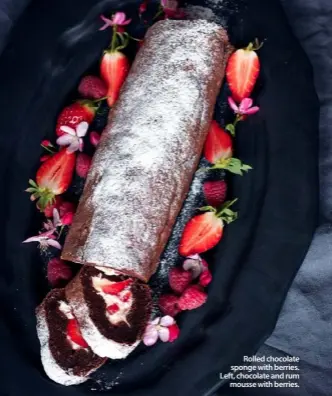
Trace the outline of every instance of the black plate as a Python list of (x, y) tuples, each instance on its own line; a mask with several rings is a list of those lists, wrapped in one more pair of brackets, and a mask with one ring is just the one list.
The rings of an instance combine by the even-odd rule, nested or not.
[[(312, 71), (307, 59), (293, 35), (277, 0), (248, 0), (248, 4), (231, 1), (218, 11), (223, 12), (234, 45), (243, 46), (256, 37), (267, 40), (260, 52), (262, 71), (256, 94), (261, 111), (240, 126), (236, 142), (237, 156), (255, 169), (244, 177), (232, 177), (231, 196), (239, 197), (239, 219), (227, 228), (225, 236), (210, 260), (214, 275), (207, 302), (203, 308), (183, 314), (179, 319), (182, 334), (177, 342), (138, 350), (123, 362), (114, 362), (100, 369), (92, 381), (77, 387), (66, 388), (52, 382), (45, 376), (40, 361), (38, 340), (36, 335), (34, 310), (47, 292), (47, 283), (35, 246), (22, 247), (21, 241), (38, 230), (39, 220), (24, 190), (30, 177), (35, 174), (40, 154), (40, 140), (53, 135), (56, 116), (81, 76), (100, 56), (109, 39), (108, 33), (98, 32), (98, 15), (112, 9), (112, 3), (118, 8), (137, 6), (137, 1), (118, 2), (112, 1), (97, 2), (89, 0), (53, 1), (34, 0), (20, 20), (0, 61), (0, 129), (1, 222), (3, 231), (0, 293), (4, 319), (0, 324), (2, 395), (7, 396), (65, 396), (90, 394), (179, 396), (202, 395), (219, 381), (219, 372), (225, 372), (230, 364), (241, 362), (242, 356), (253, 354), (271, 332), (287, 290), (308, 248), (316, 222), (317, 202), (317, 149), (318, 103), (313, 86)], [(221, 122), (221, 112), (217, 105), (216, 116)]]

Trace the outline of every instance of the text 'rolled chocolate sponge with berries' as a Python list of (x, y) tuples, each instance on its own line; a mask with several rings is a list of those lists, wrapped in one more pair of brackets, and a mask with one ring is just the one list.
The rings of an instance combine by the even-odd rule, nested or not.
[(192, 21), (165, 20), (156, 23), (147, 33), (144, 45), (139, 51), (121, 91), (118, 101), (112, 110), (109, 122), (98, 145), (74, 221), (67, 237), (62, 256), (66, 260), (84, 264), (107, 266), (127, 274), (147, 281), (155, 271), (189, 188), (200, 158), (212, 118), (215, 103), (224, 75), (226, 63), (230, 53), (227, 34), (221, 26), (204, 20)]

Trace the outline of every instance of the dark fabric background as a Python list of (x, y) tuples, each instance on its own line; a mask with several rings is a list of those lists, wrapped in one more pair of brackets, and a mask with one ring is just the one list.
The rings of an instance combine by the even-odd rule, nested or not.
[[(237, 153), (244, 161), (253, 165), (254, 171), (242, 178), (234, 178), (232, 195), (239, 197), (240, 219), (230, 226), (221, 244), (216, 250), (213, 264), (214, 280), (209, 290), (209, 298), (204, 308), (185, 314), (180, 318), (181, 338), (175, 343), (135, 352), (128, 360), (106, 365), (91, 383), (77, 387), (65, 388), (55, 384), (46, 377), (41, 366), (35, 327), (34, 309), (46, 293), (46, 284), (34, 247), (22, 247), (21, 241), (36, 230), (36, 212), (23, 191), (38, 165), (40, 139), (52, 135), (56, 115), (81, 75), (100, 55), (108, 40), (108, 36), (98, 32), (98, 14), (106, 7), (112, 10), (112, 1), (105, 1), (98, 10), (92, 10), (95, 0), (54, 1), (34, 0), (13, 31), (10, 42), (0, 58), (0, 106), (2, 115), (0, 122), (0, 176), (4, 191), (0, 197), (0, 219), (3, 227), (0, 293), (3, 319), (0, 324), (2, 395), (7, 396), (29, 395), (38, 396), (72, 396), (86, 393), (122, 395), (202, 395), (218, 382), (219, 372), (225, 372), (228, 366), (241, 361), (243, 355), (253, 354), (271, 333), (286, 293), (308, 249), (317, 222), (317, 149), (318, 103), (313, 84), (312, 70), (307, 58), (291, 31), (279, 2), (275, 0), (250, 0), (247, 5), (233, 2), (240, 14), (230, 14), (228, 24), (232, 43), (242, 46), (257, 36), (267, 41), (260, 53), (262, 64), (261, 78), (256, 94), (262, 111), (240, 127), (237, 139)], [(116, 387), (103, 391), (106, 381), (111, 388), (112, 380)]]

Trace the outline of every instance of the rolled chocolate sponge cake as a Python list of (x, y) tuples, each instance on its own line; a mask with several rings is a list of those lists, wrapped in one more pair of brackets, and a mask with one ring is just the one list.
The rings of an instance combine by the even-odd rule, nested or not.
[(221, 26), (203, 20), (193, 21), (166, 20), (157, 23), (148, 31), (143, 45), (136, 57), (116, 105), (111, 111), (108, 125), (103, 133), (95, 155), (77, 211), (62, 253), (63, 259), (79, 263), (109, 267), (135, 277), (148, 281), (157, 268), (160, 256), (164, 249), (190, 186), (193, 176), (198, 164), (213, 114), (215, 102), (224, 76), (225, 67), (230, 51), (226, 32)]
[(47, 295), (42, 303), (36, 310), (37, 322), (37, 332), (41, 347), (41, 360), (46, 373), (52, 380), (66, 386), (78, 384), (85, 382), (90, 374), (100, 367), (107, 360), (94, 354), (86, 342), (81, 335), (78, 324), (66, 299), (64, 289), (54, 289)]
[(139, 343), (151, 314), (152, 305), (150, 288), (138, 279), (132, 279), (116, 271), (103, 267), (96, 267), (85, 265), (74, 279), (66, 287), (66, 297), (78, 321), (82, 335), (93, 351), (100, 356), (116, 359), (123, 359), (136, 348)]

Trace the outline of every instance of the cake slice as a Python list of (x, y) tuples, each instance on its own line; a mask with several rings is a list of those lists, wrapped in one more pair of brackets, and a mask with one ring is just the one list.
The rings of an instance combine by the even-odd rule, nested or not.
[(46, 374), (54, 381), (60, 384), (68, 386), (82, 383), (88, 379), (88, 375), (100, 367), (107, 360), (94, 354), (81, 334), (78, 323), (74, 316), (70, 307), (66, 300), (64, 289), (53, 289), (45, 298), (41, 305), (36, 309), (37, 323), (37, 332), (41, 347), (41, 358)]
[(78, 321), (83, 337), (97, 355), (114, 359), (124, 359), (138, 345), (150, 317), (152, 305), (150, 288), (139, 280), (128, 277), (119, 272), (103, 267), (96, 267), (85, 265), (75, 278), (66, 287), (66, 297)]

